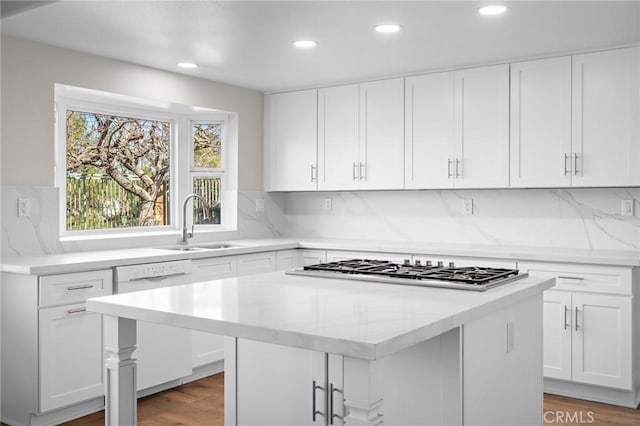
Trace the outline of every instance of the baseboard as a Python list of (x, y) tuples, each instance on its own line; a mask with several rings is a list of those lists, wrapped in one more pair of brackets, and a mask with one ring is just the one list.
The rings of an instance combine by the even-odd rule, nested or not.
[(221, 360), (208, 364), (193, 369), (193, 373), (183, 379), (183, 383), (187, 383), (195, 381), (213, 375), (218, 374), (224, 371), (224, 360)]
[(544, 381), (544, 392), (552, 394), (587, 400), (637, 409), (640, 402), (640, 396), (637, 392), (620, 390), (595, 386), (585, 385), (571, 382), (567, 382), (545, 378)]

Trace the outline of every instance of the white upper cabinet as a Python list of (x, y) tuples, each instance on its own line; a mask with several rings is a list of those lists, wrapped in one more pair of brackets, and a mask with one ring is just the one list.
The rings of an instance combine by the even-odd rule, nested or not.
[(385, 189), (403, 189), (404, 158), (403, 149), (404, 127), (404, 80), (400, 78), (366, 83), (319, 89), (318, 150), (319, 154), (318, 189), (323, 190)]
[(454, 186), (453, 165), (454, 147), (454, 72), (444, 72), (407, 78), (405, 84), (405, 187), (409, 189), (428, 188), (449, 188)]
[(554, 58), (516, 63), (511, 65), (511, 131), (510, 140), (511, 172), (510, 183), (511, 187), (565, 187), (571, 185), (571, 61), (570, 57)]
[(265, 146), (265, 185), (268, 190), (285, 191), (296, 191), (315, 190), (317, 186), (317, 89), (271, 95), (266, 106), (266, 118), (265, 123), (269, 123), (271, 128), (267, 129), (268, 142)]
[(509, 73), (508, 64), (406, 78), (405, 187), (410, 188), (484, 188), (507, 187), (509, 176), (508, 156), (509, 102)]
[(318, 93), (318, 167), (318, 190), (341, 190), (356, 189), (358, 185), (357, 169), (358, 165), (359, 121), (359, 84), (349, 85), (320, 89)]
[(402, 189), (404, 178), (404, 78), (397, 78), (360, 84), (360, 136), (358, 168), (359, 189)]
[(509, 66), (501, 65), (455, 71), (455, 121), (456, 125), (455, 144), (454, 173), (456, 177), (455, 188), (494, 188), (509, 187)]
[(627, 186), (640, 184), (640, 157), (639, 104), (640, 100), (639, 75), (640, 47), (628, 48), (573, 56), (573, 123), (572, 144), (573, 186)]

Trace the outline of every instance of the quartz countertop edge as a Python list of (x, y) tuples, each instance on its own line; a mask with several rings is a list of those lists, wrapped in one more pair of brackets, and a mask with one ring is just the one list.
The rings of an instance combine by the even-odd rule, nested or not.
[[(137, 300), (132, 302), (131, 293), (87, 299), (87, 310), (109, 315), (162, 324), (293, 347), (371, 360), (378, 359), (439, 335), (490, 313), (534, 296), (553, 286), (555, 280), (529, 277), (483, 292), (466, 292), (462, 290), (446, 290), (421, 287), (408, 290), (414, 286), (380, 285), (339, 280), (297, 278), (278, 273), (269, 273), (250, 277), (233, 278), (172, 287), (173, 290), (161, 289), (138, 292)], [(323, 332), (312, 332), (303, 329), (303, 324), (308, 324), (314, 314), (303, 312), (300, 321), (292, 321), (290, 317), (280, 325), (270, 325), (269, 321), (281, 321), (279, 310), (273, 311), (275, 317), (255, 322), (195, 315), (173, 303), (170, 307), (158, 308), (146, 300), (158, 300), (164, 291), (166, 297), (171, 293), (172, 300), (188, 300), (198, 294), (202, 297), (206, 291), (219, 297), (219, 289), (246, 285), (246, 292), (254, 291), (262, 276), (266, 277), (263, 286), (273, 286), (274, 291), (297, 292), (292, 287), (299, 283), (311, 292), (306, 297), (312, 299), (315, 289), (333, 285), (329, 281), (351, 288), (346, 311), (352, 309), (351, 305), (361, 307), (372, 301), (378, 303), (380, 297), (390, 297), (392, 305), (413, 300), (417, 291), (427, 295), (433, 294), (440, 298), (462, 293), (472, 305), (463, 309), (452, 307), (450, 312), (433, 314), (434, 318), (415, 325), (404, 325), (399, 329), (380, 337), (351, 338), (339, 334), (347, 330), (370, 325), (358, 315), (336, 316), (313, 320), (320, 321), (319, 328)], [(246, 303), (232, 290), (229, 302), (221, 298), (221, 303), (232, 303), (240, 309), (236, 313), (238, 318), (252, 318), (259, 317), (272, 308), (268, 300), (263, 305), (259, 303)], [(320, 298), (314, 302), (322, 304), (317, 308), (321, 312), (330, 312), (331, 298)], [(273, 279), (285, 281), (286, 286), (278, 288)], [(376, 289), (369, 294), (365, 288), (370, 285), (374, 285)], [(371, 322), (377, 324), (374, 311)], [(338, 328), (335, 321), (345, 321)], [(323, 321), (332, 324), (333, 331)], [(149, 292), (156, 292), (153, 298)]]
[[(187, 259), (199, 259), (247, 254), (268, 251), (301, 248), (305, 249), (363, 251), (411, 255), (464, 257), (526, 261), (581, 263), (616, 266), (640, 266), (640, 250), (599, 250), (541, 247), (508, 246), (504, 245), (456, 244), (413, 242), (350, 240), (303, 238), (269, 238), (267, 239), (237, 240), (222, 241), (218, 243), (234, 245), (228, 248), (212, 250), (179, 251), (157, 247), (31, 255), (3, 257), (0, 266), (0, 272), (36, 275), (57, 274), (87, 271), (117, 266)], [(203, 245), (217, 243), (203, 241)]]

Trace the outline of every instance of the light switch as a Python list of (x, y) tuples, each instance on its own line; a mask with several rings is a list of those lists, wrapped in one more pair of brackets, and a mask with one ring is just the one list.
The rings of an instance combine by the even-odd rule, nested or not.
[(332, 208), (332, 199), (330, 198), (325, 198), (324, 201), (324, 208), (326, 211), (330, 211)]
[(26, 198), (19, 198), (18, 201), (18, 216), (21, 217), (30, 217), (30, 199)]
[(621, 203), (621, 215), (624, 216), (634, 216), (634, 200), (632, 199), (623, 199)]
[(462, 201), (462, 215), (473, 215), (473, 199), (465, 199), (463, 200)]
[(255, 202), (255, 206), (256, 212), (264, 212), (265, 210), (265, 200), (263, 199), (256, 199)]

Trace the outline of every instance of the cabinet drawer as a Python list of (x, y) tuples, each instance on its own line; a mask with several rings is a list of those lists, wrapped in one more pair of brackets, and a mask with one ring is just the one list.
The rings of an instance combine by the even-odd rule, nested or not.
[(433, 265), (436, 265), (442, 261), (444, 266), (448, 266), (453, 261), (456, 267), (466, 267), (473, 266), (494, 268), (515, 269), (516, 267), (516, 261), (512, 260), (465, 257), (422, 255), (414, 255), (412, 258), (414, 263), (415, 261), (420, 260), (422, 264), (426, 264), (427, 261), (431, 261)]
[(46, 306), (59, 305), (84, 302), (87, 298), (108, 295), (112, 294), (112, 270), (95, 271), (58, 275), (41, 276), (39, 279), (39, 305), (42, 307)]
[(574, 290), (632, 295), (632, 268), (628, 267), (621, 267), (598, 265), (562, 264), (531, 262), (518, 262), (519, 268), (522, 272), (527, 272), (531, 275), (556, 278), (556, 289)]
[(276, 257), (275, 252), (263, 252), (261, 253), (256, 253), (241, 255), (237, 256), (238, 268), (237, 266), (238, 276), (247, 275), (264, 272), (272, 272), (276, 270)]
[(220, 257), (192, 260), (193, 269), (192, 272), (192, 281), (195, 282), (220, 279), (237, 276), (237, 258), (234, 256), (225, 256)]

